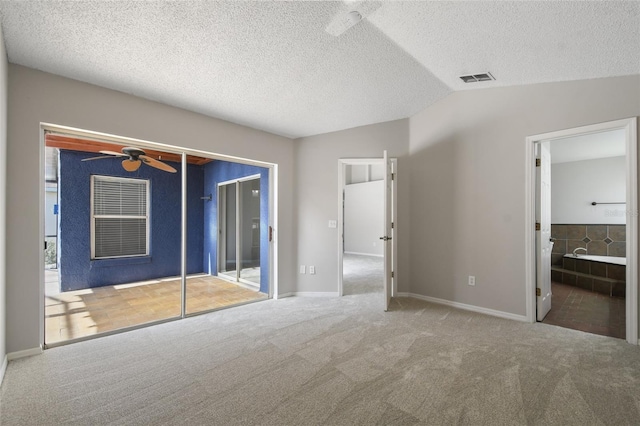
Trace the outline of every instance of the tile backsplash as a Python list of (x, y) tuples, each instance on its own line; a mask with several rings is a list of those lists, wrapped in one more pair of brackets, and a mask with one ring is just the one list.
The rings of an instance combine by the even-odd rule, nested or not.
[[(551, 235), (555, 240), (552, 253), (552, 265), (562, 265), (562, 257), (568, 253), (573, 253), (573, 250), (579, 247), (586, 248), (589, 255), (600, 255), (609, 256), (626, 257), (626, 225), (621, 225), (551, 224)], [(584, 250), (579, 253), (584, 255)]]

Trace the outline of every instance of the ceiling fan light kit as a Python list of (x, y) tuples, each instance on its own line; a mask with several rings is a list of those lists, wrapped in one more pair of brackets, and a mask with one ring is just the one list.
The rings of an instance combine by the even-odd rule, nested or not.
[(161, 161), (148, 156), (146, 154), (142, 149), (134, 147), (127, 147), (122, 148), (122, 152), (118, 152), (105, 150), (99, 151), (103, 156), (87, 158), (81, 161), (87, 161), (119, 157), (129, 157), (122, 161), (122, 167), (129, 172), (134, 172), (138, 170), (142, 163), (160, 170), (172, 173), (177, 173), (176, 169)]

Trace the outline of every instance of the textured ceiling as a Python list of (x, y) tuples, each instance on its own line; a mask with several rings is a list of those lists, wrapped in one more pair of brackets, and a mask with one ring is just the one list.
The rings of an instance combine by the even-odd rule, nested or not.
[[(456, 90), (640, 74), (640, 2), (315, 2), (75, 1), (1, 1), (0, 12), (10, 62), (110, 88), (286, 136), (299, 137), (409, 117)], [(352, 10), (360, 10), (363, 20), (335, 37), (335, 23)], [(495, 82), (462, 84), (459, 75), (488, 71), (497, 78)]]

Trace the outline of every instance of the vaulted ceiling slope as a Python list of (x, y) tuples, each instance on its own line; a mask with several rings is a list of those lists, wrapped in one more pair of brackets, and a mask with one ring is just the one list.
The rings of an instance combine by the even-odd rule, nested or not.
[[(640, 74), (640, 2), (604, 1), (575, 1), (369, 2), (328, 2), (88, 1), (1, 1), (0, 12), (10, 62), (83, 81), (289, 137), (300, 137), (412, 116), (456, 90)], [(458, 76), (490, 71), (497, 81), (464, 84)], [(363, 19), (348, 29), (350, 11), (358, 11)]]

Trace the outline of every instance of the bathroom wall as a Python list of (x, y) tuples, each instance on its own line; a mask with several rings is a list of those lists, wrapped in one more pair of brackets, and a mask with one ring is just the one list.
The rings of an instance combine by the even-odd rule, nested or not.
[[(589, 255), (596, 255), (626, 257), (626, 225), (595, 225), (573, 224), (551, 224), (551, 237), (555, 239), (552, 255), (552, 265), (557, 266), (562, 265), (562, 257), (567, 253), (572, 253), (574, 249), (581, 247), (586, 248)], [(579, 252), (584, 255), (584, 250)]]
[(626, 202), (626, 156), (615, 157), (551, 164), (551, 204), (552, 208), (551, 217), (552, 223), (561, 224), (626, 224), (626, 208), (625, 204), (611, 205), (591, 205), (592, 202)]

